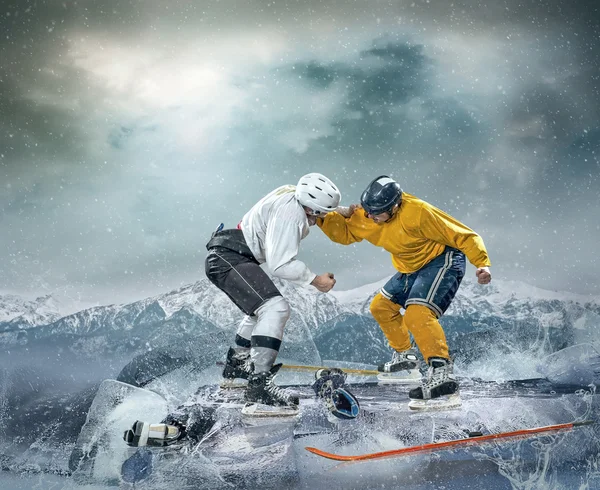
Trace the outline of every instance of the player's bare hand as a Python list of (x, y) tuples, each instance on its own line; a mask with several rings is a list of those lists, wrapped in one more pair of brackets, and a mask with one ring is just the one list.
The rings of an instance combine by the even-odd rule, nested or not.
[(333, 273), (323, 273), (325, 274), (317, 275), (311, 283), (317, 289), (322, 292), (327, 292), (332, 289), (336, 282), (335, 278)]
[(491, 281), (492, 277), (490, 272), (489, 267), (481, 267), (476, 270), (476, 276), (478, 279), (478, 283), (481, 284), (489, 284)]
[(348, 207), (345, 207), (341, 206), (336, 209), (336, 212), (346, 218), (350, 218), (353, 214), (355, 210), (361, 207), (359, 204), (352, 204)]

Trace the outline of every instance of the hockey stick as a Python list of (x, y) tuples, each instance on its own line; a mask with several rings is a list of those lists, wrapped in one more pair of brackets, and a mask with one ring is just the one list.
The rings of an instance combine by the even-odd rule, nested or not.
[(457, 447), (474, 445), (497, 440), (505, 440), (513, 438), (527, 438), (551, 432), (568, 431), (574, 428), (582, 426), (595, 424), (597, 422), (590, 420), (584, 421), (553, 425), (528, 429), (522, 429), (514, 431), (483, 435), (479, 435), (467, 438), (442, 442), (425, 444), (421, 445), (380, 452), (346, 456), (326, 452), (313, 447), (305, 447), (306, 450), (321, 457), (338, 461), (360, 461), (385, 458), (390, 457), (397, 457), (412, 454), (429, 452)]
[[(281, 369), (286, 370), (315, 372), (321, 369), (333, 369), (333, 367), (320, 366), (302, 365), (295, 365), (283, 364)], [(361, 375), (366, 376), (378, 375), (383, 373), (376, 370), (357, 369), (351, 368), (339, 367), (344, 373)], [(219, 366), (224, 366), (225, 363), (219, 360), (216, 364)]]
[[(332, 369), (332, 367), (319, 366), (301, 365), (288, 365), (284, 364), (281, 369), (300, 371), (316, 371), (322, 369)], [(344, 373), (361, 375), (368, 376), (381, 374), (379, 371), (375, 370), (358, 369), (352, 368), (339, 367)]]

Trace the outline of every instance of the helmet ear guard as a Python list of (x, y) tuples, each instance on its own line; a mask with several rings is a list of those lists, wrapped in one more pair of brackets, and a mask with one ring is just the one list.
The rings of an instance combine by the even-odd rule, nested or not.
[(316, 214), (327, 213), (335, 210), (338, 206), (341, 199), (341, 194), (337, 187), (326, 177), (318, 173), (310, 173), (300, 178), (296, 187), (295, 196), (300, 204), (313, 210)]
[(397, 182), (386, 175), (382, 175), (372, 181), (361, 195), (361, 205), (367, 214), (377, 215), (387, 212), (391, 212), (395, 205), (398, 204), (402, 196), (402, 190)]

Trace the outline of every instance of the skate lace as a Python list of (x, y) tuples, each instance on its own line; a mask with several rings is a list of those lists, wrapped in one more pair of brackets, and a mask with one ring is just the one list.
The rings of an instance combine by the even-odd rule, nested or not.
[(249, 374), (252, 374), (253, 372), (253, 365), (250, 357), (248, 357), (244, 360), (244, 364), (242, 366), (242, 370), (245, 372)]
[(424, 387), (429, 389), (433, 387), (437, 386), (448, 380), (449, 375), (449, 371), (448, 366), (443, 366), (435, 368), (431, 365), (428, 370), (428, 374), (426, 382), (424, 383)]
[(267, 391), (276, 398), (287, 400), (292, 396), (289, 391), (276, 385), (273, 381), (273, 375), (267, 378), (265, 386), (266, 391)]
[(253, 374), (253, 364), (250, 355), (242, 355), (238, 354), (233, 357), (234, 363), (234, 367), (236, 364), (238, 368), (241, 368), (241, 370), (248, 374)]
[(394, 364), (398, 363), (402, 361), (402, 353), (398, 352), (399, 351), (394, 351), (392, 357), (391, 363)]
[(396, 351), (393, 352), (391, 364), (395, 364), (410, 360), (410, 361), (414, 361), (413, 359), (409, 359), (408, 356), (412, 354), (414, 357), (414, 352), (411, 350), (407, 350), (409, 351), (404, 351), (400, 352)]

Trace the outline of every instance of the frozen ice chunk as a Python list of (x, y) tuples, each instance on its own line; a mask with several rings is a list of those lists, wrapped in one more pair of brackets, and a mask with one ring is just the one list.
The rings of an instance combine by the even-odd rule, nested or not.
[(168, 408), (166, 400), (156, 393), (113, 380), (105, 380), (100, 386), (88, 413), (87, 419), (80, 433), (68, 464), (73, 472), (73, 479), (79, 483), (93, 483), (114, 484), (119, 482), (121, 466), (137, 450), (127, 446), (123, 440), (123, 432), (130, 428), (135, 420), (161, 421), (167, 414)]
[(596, 342), (591, 344), (580, 344), (565, 348), (544, 358), (544, 361), (538, 367), (539, 371), (553, 383), (560, 384), (588, 385), (592, 384), (596, 385), (600, 384), (600, 343)]

